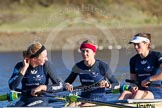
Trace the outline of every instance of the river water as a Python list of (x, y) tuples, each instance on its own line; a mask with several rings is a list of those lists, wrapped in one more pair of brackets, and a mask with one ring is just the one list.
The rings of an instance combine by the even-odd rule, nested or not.
[[(112, 71), (121, 84), (124, 83), (124, 79), (129, 77), (129, 58), (135, 54), (135, 51), (130, 49), (115, 49), (113, 50), (99, 50), (96, 55), (96, 58), (101, 60), (109, 64)], [(49, 59), (52, 63), (53, 64), (53, 68), (58, 75), (64, 80), (66, 79), (66, 78), (70, 73), (70, 71), (73, 65), (77, 62), (81, 60), (81, 58), (80, 54), (77, 50), (75, 51), (52, 51), (48, 52)], [(9, 92), (8, 81), (12, 73), (13, 68), (17, 62), (18, 62), (22, 60), (22, 53), (20, 52), (1, 52), (0, 55), (0, 94), (4, 94), (8, 92)], [(4, 102), (0, 102), (0, 108), (4, 107), (2, 106), (7, 106), (8, 102), (6, 101), (2, 101)], [(153, 50), (162, 52), (162, 48), (157, 48)], [(78, 79), (77, 79), (74, 84), (75, 85), (79, 85)]]

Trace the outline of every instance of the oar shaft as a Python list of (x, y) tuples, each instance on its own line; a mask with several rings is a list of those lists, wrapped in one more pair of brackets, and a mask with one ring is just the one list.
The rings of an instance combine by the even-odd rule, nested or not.
[(129, 85), (124, 85), (120, 86), (120, 87), (121, 88), (109, 90), (106, 90), (106, 94), (113, 93), (114, 94), (123, 92), (125, 90), (130, 90), (131, 86)]
[(4, 101), (8, 100), (8, 94), (3, 94), (5, 95), (0, 95), (0, 101)]
[[(127, 79), (124, 81), (131, 83), (138, 85), (139, 85), (139, 82), (134, 80)], [(148, 84), (148, 86), (153, 87), (157, 87), (162, 88), (162, 86), (159, 84), (155, 84), (151, 82), (151, 83)]]
[[(86, 102), (93, 103), (98, 105), (102, 105), (110, 107), (108, 106), (112, 107), (123, 108), (135, 108), (137, 107), (128, 106), (121, 104), (117, 104), (121, 102), (117, 100), (118, 101), (106, 102), (108, 101), (103, 102), (105, 101), (93, 100), (82, 98), (78, 98), (78, 101), (82, 102)], [(124, 99), (125, 103), (126, 103), (126, 102)], [(123, 102), (123, 101), (122, 100), (122, 102)]]
[(19, 96), (17, 95), (21, 93), (15, 91), (11, 91), (11, 92), (6, 94), (0, 95), (0, 101), (7, 101), (5, 100), (12, 101), (18, 99)]

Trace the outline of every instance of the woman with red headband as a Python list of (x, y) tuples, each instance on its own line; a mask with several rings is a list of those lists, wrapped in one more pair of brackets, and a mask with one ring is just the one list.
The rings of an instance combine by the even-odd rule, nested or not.
[[(105, 88), (114, 88), (115, 86), (119, 86), (119, 84), (118, 82), (112, 73), (108, 65), (105, 63), (99, 60), (95, 59), (95, 55), (97, 50), (96, 46), (93, 41), (87, 40), (83, 42), (80, 47), (81, 53), (83, 60), (75, 64), (73, 68), (71, 73), (65, 81), (65, 87), (68, 91), (72, 91), (73, 90), (73, 86), (71, 85), (78, 75), (79, 75), (80, 81), (83, 87), (85, 86), (89, 87), (86, 89), (86, 88), (81, 92), (81, 96), (82, 98), (86, 98), (94, 100), (104, 100), (106, 99), (105, 94)], [(80, 106), (91, 106), (95, 104), (85, 103), (81, 103)], [(71, 104), (71, 106), (75, 106), (75, 104)], [(108, 79), (110, 83), (107, 82), (107, 78)]]
[[(47, 97), (43, 96), (44, 95), (38, 96), (37, 93), (39, 93), (41, 91), (54, 92), (58, 90), (62, 90), (63, 88), (63, 83), (61, 79), (53, 72), (51, 65), (48, 61), (47, 55), (47, 51), (45, 47), (40, 43), (39, 42), (35, 42), (28, 47), (27, 51), (24, 51), (23, 54), (24, 60), (16, 64), (16, 65), (14, 68), (13, 74), (9, 80), (9, 86), (11, 90), (16, 90), (21, 84), (22, 86), (21, 87), (22, 95), (20, 99), (15, 105), (17, 107), (28, 106), (47, 106), (48, 104)], [(53, 84), (48, 85), (49, 79), (51, 80)]]

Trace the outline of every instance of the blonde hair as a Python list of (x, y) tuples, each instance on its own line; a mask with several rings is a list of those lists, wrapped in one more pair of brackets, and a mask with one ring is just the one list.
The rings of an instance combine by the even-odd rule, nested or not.
[(84, 44), (90, 44), (96, 46), (95, 42), (91, 40), (86, 40), (82, 42), (81, 45)]
[(26, 51), (23, 51), (23, 57), (30, 57), (32, 55), (36, 54), (39, 49), (41, 49), (41, 48), (43, 45), (39, 42), (34, 42), (33, 44), (29, 45)]
[(151, 34), (149, 33), (138, 33), (133, 37), (137, 36), (144, 37), (150, 40), (150, 44), (149, 42), (148, 48), (150, 48), (151, 38)]

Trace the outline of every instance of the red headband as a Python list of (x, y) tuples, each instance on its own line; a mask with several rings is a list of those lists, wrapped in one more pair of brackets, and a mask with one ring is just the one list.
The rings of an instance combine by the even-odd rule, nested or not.
[(80, 50), (84, 48), (88, 48), (92, 50), (94, 51), (92, 52), (96, 52), (97, 49), (96, 46), (95, 46), (91, 44), (83, 44), (80, 46)]

